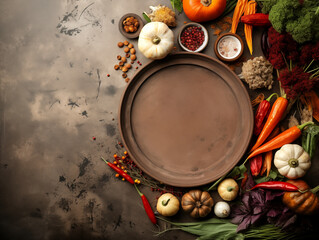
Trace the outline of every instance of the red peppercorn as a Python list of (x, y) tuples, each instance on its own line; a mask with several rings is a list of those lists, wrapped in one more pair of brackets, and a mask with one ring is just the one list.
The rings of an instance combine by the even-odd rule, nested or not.
[(183, 31), (181, 35), (181, 39), (180, 39), (183, 46), (192, 51), (194, 51), (198, 49), (203, 43), (205, 38), (204, 33), (201, 27), (193, 26), (189, 26), (191, 27), (188, 27)]

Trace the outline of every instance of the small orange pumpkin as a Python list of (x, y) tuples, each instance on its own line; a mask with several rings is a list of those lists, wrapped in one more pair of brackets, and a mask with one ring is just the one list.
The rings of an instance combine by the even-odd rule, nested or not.
[(306, 215), (311, 215), (317, 213), (319, 209), (319, 200), (315, 192), (318, 191), (318, 187), (315, 188), (311, 190), (310, 189), (310, 188), (306, 182), (302, 180), (289, 180), (286, 182), (288, 182), (296, 186), (302, 191), (309, 190), (303, 193), (299, 192), (285, 192), (283, 196), (283, 203), (289, 208), (295, 212), (299, 214)]
[(191, 21), (198, 22), (204, 22), (209, 21), (215, 19), (221, 15), (224, 11), (226, 6), (226, 0), (183, 0), (183, 9), (186, 15)]
[(190, 216), (194, 218), (204, 217), (208, 215), (211, 212), (214, 202), (211, 196), (208, 192), (199, 190), (192, 190), (183, 195), (181, 202), (182, 207), (184, 211), (190, 213)]

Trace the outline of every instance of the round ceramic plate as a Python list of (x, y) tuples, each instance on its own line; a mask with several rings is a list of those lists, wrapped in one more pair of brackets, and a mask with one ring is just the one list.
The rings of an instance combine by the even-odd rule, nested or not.
[(159, 181), (170, 185), (184, 187), (192, 187), (207, 184), (224, 175), (236, 165), (244, 154), (251, 139), (253, 127), (253, 113), (248, 93), (239, 78), (224, 64), (214, 59), (199, 53), (179, 53), (169, 56), (164, 59), (151, 62), (139, 71), (128, 85), (123, 96), (119, 112), (119, 126), (123, 142), (132, 159), (143, 171)]

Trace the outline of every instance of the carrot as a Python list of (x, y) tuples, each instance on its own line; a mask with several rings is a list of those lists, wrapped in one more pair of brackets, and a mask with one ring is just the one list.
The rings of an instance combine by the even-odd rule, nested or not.
[(264, 144), (257, 148), (248, 156), (246, 160), (247, 160), (259, 154), (263, 153), (282, 147), (283, 145), (291, 143), (300, 137), (302, 132), (300, 131), (306, 126), (311, 124), (315, 124), (312, 122), (308, 122), (298, 126), (294, 126), (288, 129)]
[[(246, 41), (248, 47), (251, 55), (252, 55), (253, 50), (252, 33), (253, 27), (252, 25), (244, 24), (244, 29)], [(244, 15), (248, 15), (255, 14), (256, 12), (256, 7), (257, 3), (253, 0), (251, 1), (249, 1), (245, 10)]]
[(260, 175), (263, 175), (266, 170), (267, 170), (267, 172), (266, 176), (268, 177), (271, 169), (273, 154), (272, 151), (269, 151), (264, 154), (264, 158), (263, 165), (261, 170)]
[(248, 0), (238, 0), (238, 1), (233, 14), (232, 21), (231, 31), (232, 33), (236, 33), (237, 28), (239, 21), (245, 10)]
[(263, 144), (263, 143), (271, 133), (276, 126), (279, 122), (286, 109), (288, 104), (288, 100), (284, 97), (281, 97), (277, 98), (272, 107), (266, 122), (255, 144), (250, 151), (251, 152), (258, 148), (259, 146)]

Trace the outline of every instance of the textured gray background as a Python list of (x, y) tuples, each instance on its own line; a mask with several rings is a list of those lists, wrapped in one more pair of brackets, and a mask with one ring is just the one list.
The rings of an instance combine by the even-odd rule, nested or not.
[[(154, 231), (159, 230), (151, 224), (145, 214), (139, 197), (133, 187), (116, 179), (113, 172), (99, 159), (101, 155), (110, 160), (115, 152), (120, 154), (124, 151), (117, 143), (120, 139), (117, 123), (117, 114), (120, 100), (126, 84), (121, 75), (113, 70), (117, 55), (123, 53), (117, 46), (117, 42), (126, 40), (118, 30), (118, 22), (121, 16), (129, 12), (140, 14), (148, 10), (148, 6), (160, 3), (171, 5), (168, 0), (155, 1), (107, 0), (1, 0), (0, 5), (0, 73), (1, 85), (0, 100), (0, 233), (1, 239), (154, 239)], [(194, 239), (194, 236), (177, 231), (162, 235), (161, 239)], [(206, 24), (211, 36), (209, 44), (204, 53), (214, 57), (213, 48), (214, 38), (212, 29)], [(312, 175), (317, 177), (310, 180), (314, 184), (318, 184), (318, 164), (315, 163), (308, 178)], [(257, 29), (254, 42), (255, 56), (260, 56), (259, 34)], [(142, 188), (155, 207), (157, 195), (146, 188)], [(188, 20), (183, 13), (178, 16), (179, 25), (174, 30), (176, 36), (183, 22)], [(150, 62), (137, 52), (138, 59), (144, 64)], [(177, 219), (185, 219), (184, 213), (179, 213)], [(134, 74), (135, 69), (129, 72), (129, 78)], [(137, 40), (130, 41), (137, 46)], [(251, 96), (258, 94), (250, 92)]]

